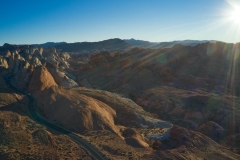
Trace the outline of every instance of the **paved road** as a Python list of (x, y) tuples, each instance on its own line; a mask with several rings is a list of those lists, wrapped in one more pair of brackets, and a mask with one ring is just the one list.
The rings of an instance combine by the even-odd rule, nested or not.
[(106, 157), (103, 153), (92, 144), (80, 136), (64, 128), (50, 122), (38, 115), (34, 109), (35, 99), (28, 93), (22, 91), (15, 87), (10, 83), (11, 75), (4, 75), (3, 78), (8, 87), (24, 95), (29, 99), (28, 110), (29, 113), (31, 117), (32, 118), (38, 123), (48, 128), (53, 129), (67, 136), (73, 141), (87, 150), (88, 152), (94, 159), (99, 160), (110, 160), (110, 158)]

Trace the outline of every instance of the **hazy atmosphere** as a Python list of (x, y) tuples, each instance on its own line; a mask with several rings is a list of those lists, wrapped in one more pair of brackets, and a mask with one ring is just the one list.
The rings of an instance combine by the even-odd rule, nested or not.
[(33, 0), (23, 0), (19, 1), (11, 0), (1, 0), (0, 5), (1, 24), (0, 27), (0, 46), (4, 43), (17, 44), (26, 44), (50, 42), (67, 42), (98, 41), (106, 39), (115, 38), (128, 39), (132, 38), (156, 42), (191, 39), (192, 40), (215, 40), (234, 43), (240, 41), (240, 23), (232, 18), (232, 13), (240, 4), (240, 0), (149, 0), (105, 0), (101, 1), (95, 0)]
[(48, 160), (66, 159), (81, 160), (240, 160), (240, 4), (240, 0), (0, 0), (0, 156), (0, 160), (17, 160), (21, 159)]

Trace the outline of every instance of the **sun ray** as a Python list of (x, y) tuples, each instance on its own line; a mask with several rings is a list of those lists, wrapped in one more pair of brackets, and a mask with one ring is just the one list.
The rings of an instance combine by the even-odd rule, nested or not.
[(239, 7), (235, 8), (235, 10), (231, 13), (232, 17), (231, 15), (232, 20), (239, 24), (240, 22), (240, 7)]

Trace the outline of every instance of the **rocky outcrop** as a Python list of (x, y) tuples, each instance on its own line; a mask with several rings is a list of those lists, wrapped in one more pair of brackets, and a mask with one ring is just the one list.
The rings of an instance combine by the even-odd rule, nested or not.
[(59, 64), (59, 68), (61, 68), (63, 70), (67, 68), (69, 68), (69, 63), (65, 61), (61, 61)]
[(35, 68), (36, 67), (43, 65), (42, 64), (38, 57), (33, 57), (32, 60), (32, 66), (33, 64)]
[(199, 126), (198, 130), (202, 133), (206, 135), (216, 141), (219, 141), (223, 136), (225, 132), (225, 130), (218, 124), (212, 121), (209, 121), (205, 123), (200, 126)]
[(52, 76), (48, 71), (46, 67), (42, 66), (41, 66), (37, 68), (33, 73), (29, 86), (29, 92), (32, 93), (39, 91), (41, 91), (45, 89), (50, 88), (52, 86), (57, 86), (57, 85)]
[(42, 57), (39, 50), (35, 50), (33, 54), (33, 58), (34, 57), (42, 58)]
[[(9, 68), (9, 72), (14, 74), (13, 82), (20, 88), (22, 89), (26, 89), (31, 80), (32, 74), (34, 72), (35, 68), (42, 66), (46, 66), (46, 64), (51, 64), (47, 67), (52, 68), (51, 73), (52, 75), (53, 73), (54, 78), (58, 85), (65, 87), (77, 87), (78, 85), (75, 81), (68, 77), (63, 70), (66, 68), (69, 68), (69, 64), (66, 60), (70, 59), (70, 55), (66, 52), (62, 53), (57, 53), (55, 48), (52, 48), (44, 49), (41, 47), (25, 47), (25, 48), (21, 50), (17, 49), (13, 50), (12, 53), (8, 50), (8, 54), (10, 54), (8, 58), (8, 64), (6, 63), (4, 59), (1, 59), (0, 65), (4, 66), (4, 68)], [(59, 67), (62, 71), (58, 70)], [(45, 57), (42, 56), (45, 55)], [(52, 81), (51, 78), (50, 81)]]
[(114, 119), (112, 118), (116, 116), (116, 111), (107, 105), (102, 102), (95, 99), (78, 93), (72, 90), (68, 90), (58, 86), (53, 86), (49, 88), (35, 93), (33, 95), (36, 99), (44, 115), (49, 119), (53, 121), (57, 121), (57, 122), (62, 124), (64, 127), (74, 131), (78, 133), (82, 133), (89, 130), (101, 130), (105, 129), (113, 132), (119, 134), (119, 130), (117, 126), (114, 125)]
[(2, 67), (6, 69), (8, 69), (8, 67), (9, 67), (6, 59), (0, 56), (0, 67)]
[(42, 58), (43, 49), (41, 46), (39, 49), (39, 53)]
[(10, 57), (11, 56), (11, 52), (8, 50), (5, 55), (5, 57)]
[(152, 126), (160, 128), (171, 128), (172, 124), (168, 122), (164, 121), (160, 119), (152, 118), (152, 115), (144, 110), (143, 109), (143, 108), (138, 105), (131, 100), (127, 98), (124, 98), (116, 94), (109, 92), (101, 90), (97, 90), (80, 87), (77, 88), (74, 88), (76, 91), (87, 96), (92, 97), (101, 101), (102, 101), (113, 108), (115, 110), (116, 110), (117, 115), (115, 118), (115, 123), (121, 125), (129, 127), (143, 128), (147, 128)]
[(126, 128), (122, 133), (122, 135), (125, 139), (126, 143), (131, 146), (138, 148), (146, 148), (150, 146), (144, 141), (144, 138), (133, 129), (131, 128)]
[(18, 54), (16, 54), (14, 60), (14, 66), (13, 73), (16, 74), (18, 73), (21, 66), (20, 67), (21, 63), (21, 56)]
[(78, 87), (79, 85), (73, 80), (68, 77), (64, 72), (60, 71), (59, 70), (54, 68), (50, 68), (49, 70), (55, 81), (59, 86), (68, 87)]
[(49, 50), (51, 52), (56, 53), (56, 48), (54, 47), (50, 47)]
[(9, 71), (12, 73), (14, 70), (14, 64), (15, 66), (14, 59), (15, 55), (13, 52), (9, 58)]
[[(201, 143), (201, 141), (202, 137), (196, 135), (196, 132), (191, 131), (181, 127), (174, 125), (170, 130), (170, 138), (176, 140), (179, 144), (180, 145), (188, 145), (188, 146), (192, 144), (190, 143), (199, 143), (197, 142)], [(191, 140), (195, 139), (193, 138), (194, 136), (196, 141), (191, 142), (191, 141), (188, 140), (193, 139)], [(209, 141), (212, 141), (210, 138)], [(205, 138), (204, 135), (203, 138)], [(204, 142), (206, 142), (205, 140)]]
[(38, 47), (34, 47), (30, 48), (30, 54), (33, 55), (34, 54), (37, 49), (38, 51)]
[(68, 54), (70, 53), (64, 52), (62, 53), (60, 53), (60, 57), (61, 57), (63, 61), (65, 61), (71, 58), (72, 57)]
[(47, 54), (45, 54), (46, 56), (46, 61), (51, 64), (56, 68), (58, 68), (59, 63), (58, 56), (57, 57), (56, 53), (51, 52)]

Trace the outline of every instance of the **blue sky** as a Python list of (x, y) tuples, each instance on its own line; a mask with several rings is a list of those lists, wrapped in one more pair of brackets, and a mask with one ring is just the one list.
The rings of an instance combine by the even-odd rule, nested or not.
[[(18, 44), (29, 44), (51, 42), (68, 42), (99, 41), (112, 38), (128, 39), (132, 38), (156, 42), (191, 39), (196, 40), (218, 40), (228, 42), (240, 42), (240, 25), (230, 20), (227, 15), (233, 8), (227, 0), (100, 0), (20, 0), (0, 0), (0, 46), (5, 43)], [(240, 4), (240, 0), (232, 0), (236, 3)]]

